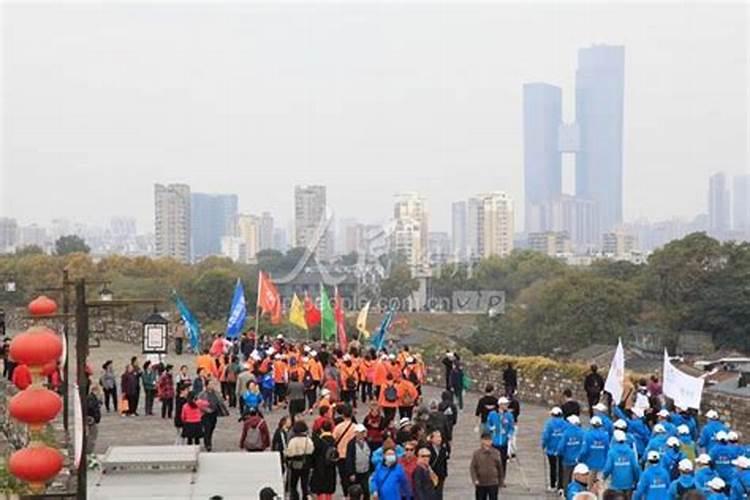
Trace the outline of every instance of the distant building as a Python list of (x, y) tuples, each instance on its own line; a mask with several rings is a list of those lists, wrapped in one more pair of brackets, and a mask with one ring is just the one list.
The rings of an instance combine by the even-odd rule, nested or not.
[(722, 237), (730, 230), (730, 196), (726, 176), (722, 171), (711, 176), (709, 180), (708, 201), (709, 231), (713, 236)]
[(571, 253), (572, 249), (570, 238), (566, 231), (557, 232), (549, 231), (547, 232), (529, 233), (527, 240), (529, 249), (539, 252), (552, 257)]
[(397, 193), (393, 211), (395, 228), (392, 237), (393, 251), (404, 256), (412, 269), (413, 273), (425, 269), (427, 265), (428, 237), (428, 214), (425, 199), (414, 192)]
[(453, 255), (460, 260), (466, 259), (467, 255), (467, 205), (466, 201), (458, 201), (452, 203), (451, 212), (452, 219), (451, 248)]
[(472, 197), (467, 200), (467, 211), (466, 252), (466, 258), (472, 260), (479, 258), (480, 254), (479, 236), (480, 230), (479, 221), (481, 202), (478, 198)]
[(154, 188), (155, 196), (155, 253), (157, 257), (170, 257), (187, 264), (191, 259), (191, 207), (190, 186), (183, 184), (171, 184), (167, 185), (155, 184)]
[(248, 259), (246, 249), (246, 245), (242, 238), (238, 236), (224, 236), (221, 240), (221, 255), (230, 258), (233, 262), (247, 263)]
[(306, 247), (313, 251), (318, 261), (326, 261), (331, 257), (332, 243), (327, 217), (326, 187), (318, 185), (295, 186), (294, 246), (299, 247)]
[(599, 242), (599, 229), (596, 203), (590, 200), (568, 195), (561, 195), (556, 198), (547, 201), (541, 204), (532, 206), (532, 212), (529, 216), (537, 221), (531, 224), (545, 230), (537, 232), (564, 232), (569, 235), (573, 250), (580, 254), (597, 247)]
[(447, 263), (451, 254), (451, 239), (448, 233), (444, 232), (430, 232), (428, 235), (428, 257), (430, 265), (435, 265)]
[(483, 258), (494, 256), (509, 256), (513, 249), (514, 225), (513, 202), (510, 196), (503, 192), (497, 191), (478, 195), (480, 203), (478, 213), (478, 245), (479, 255)]
[(526, 222), (524, 227), (527, 232), (538, 231), (540, 227), (535, 227), (529, 216), (532, 205), (539, 205), (562, 194), (562, 160), (559, 148), (559, 130), (562, 123), (562, 93), (559, 87), (545, 83), (526, 83), (523, 88), (524, 164), (525, 206)]
[(612, 256), (616, 258), (627, 256), (637, 249), (637, 242), (636, 237), (621, 231), (616, 231), (602, 234), (602, 253), (607, 256)]
[(0, 217), (0, 253), (11, 253), (15, 251), (18, 240), (18, 225), (16, 219), (5, 217)]
[[(244, 262), (254, 261), (258, 252), (262, 249), (260, 248), (261, 234), (261, 217), (248, 214), (241, 214), (237, 216), (236, 226), (237, 224), (237, 235), (242, 245), (245, 258)], [(233, 248), (228, 241), (227, 246)]]
[(750, 174), (736, 175), (733, 180), (733, 191), (732, 195), (733, 213), (733, 229), (741, 233), (746, 237), (750, 236)]
[(31, 245), (35, 245), (45, 249), (49, 246), (50, 242), (48, 238), (46, 229), (36, 224), (31, 224), (31, 225), (19, 227), (18, 235), (18, 248), (22, 248)]
[(576, 120), (580, 135), (580, 148), (576, 155), (576, 197), (593, 200), (596, 204), (598, 215), (598, 226), (603, 231), (609, 231), (622, 223), (623, 135), (624, 80), (625, 51), (623, 46), (595, 45), (578, 51), (578, 68), (576, 72)]
[(191, 197), (191, 227), (193, 260), (198, 261), (209, 256), (221, 254), (221, 240), (222, 236), (234, 235), (234, 225), (238, 211), (238, 197), (234, 194), (215, 194), (193, 193)]
[(274, 246), (273, 242), (274, 232), (274, 220), (272, 216), (269, 212), (262, 212), (260, 219), (260, 250), (272, 249)]
[(273, 237), (273, 250), (275, 250), (284, 253), (289, 249), (288, 239), (286, 230), (282, 228), (274, 228)]

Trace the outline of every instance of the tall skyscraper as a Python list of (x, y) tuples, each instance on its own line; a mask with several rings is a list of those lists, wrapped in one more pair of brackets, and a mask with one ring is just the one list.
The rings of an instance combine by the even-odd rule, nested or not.
[(212, 255), (219, 255), (221, 251), (221, 240), (223, 236), (230, 236), (234, 234), (234, 227), (238, 210), (238, 197), (234, 194), (215, 194), (193, 193), (191, 197), (191, 228), (193, 260), (197, 261)]
[(576, 252), (581, 253), (598, 247), (600, 235), (599, 223), (596, 202), (578, 197), (567, 195), (561, 195), (544, 203), (539, 206), (539, 217), (545, 221), (545, 231), (563, 232), (569, 235), (572, 247)]
[(167, 185), (155, 184), (154, 188), (155, 198), (155, 253), (157, 257), (170, 257), (187, 264), (191, 259), (191, 207), (190, 186), (183, 184), (171, 184)]
[(409, 264), (414, 272), (420, 272), (427, 264), (428, 236), (429, 232), (428, 223), (428, 214), (425, 199), (415, 192), (396, 193), (394, 207), (395, 234), (393, 239), (397, 252), (405, 255)]
[(452, 202), (452, 232), (451, 236), (452, 240), (451, 250), (454, 258), (460, 260), (464, 260), (467, 256), (467, 203), (463, 201)]
[(272, 249), (273, 247), (274, 220), (270, 212), (264, 212), (261, 214), (260, 227), (260, 250)]
[(467, 206), (466, 257), (468, 259), (477, 259), (480, 255), (479, 235), (480, 227), (479, 216), (481, 201), (475, 197), (467, 199)]
[(580, 133), (580, 147), (576, 155), (576, 196), (596, 201), (601, 231), (609, 231), (622, 222), (623, 201), (622, 190), (623, 166), (623, 110), (624, 88), (624, 46), (595, 45), (588, 48), (579, 49), (576, 77), (576, 120)]
[(733, 206), (733, 229), (746, 235), (750, 235), (750, 174), (742, 174), (734, 177), (733, 184), (732, 202)]
[(261, 249), (260, 247), (262, 228), (262, 218), (255, 215), (245, 214), (241, 214), (237, 216), (237, 235), (244, 246), (244, 251), (247, 262), (255, 259), (257, 254)]
[(295, 208), (294, 231), (294, 242), (296, 247), (306, 247), (312, 249), (318, 261), (326, 261), (331, 257), (330, 246), (330, 231), (328, 227), (326, 197), (326, 187), (318, 185), (295, 186)]
[(18, 239), (18, 225), (16, 219), (5, 217), (0, 217), (0, 253), (10, 253), (15, 251)]
[(478, 245), (479, 253), (482, 258), (493, 256), (507, 256), (513, 251), (514, 224), (513, 203), (512, 198), (504, 192), (497, 191), (478, 195), (480, 201), (478, 213)]
[(560, 88), (546, 83), (528, 83), (523, 86), (524, 100), (524, 173), (525, 195), (525, 231), (530, 232), (543, 230), (534, 226), (532, 217), (533, 207), (560, 195), (562, 191), (562, 164), (559, 146), (559, 131), (562, 124), (562, 93)]
[(709, 180), (708, 205), (709, 224), (708, 225), (709, 232), (714, 236), (721, 237), (725, 236), (730, 227), (730, 196), (726, 176), (722, 171), (711, 176)]

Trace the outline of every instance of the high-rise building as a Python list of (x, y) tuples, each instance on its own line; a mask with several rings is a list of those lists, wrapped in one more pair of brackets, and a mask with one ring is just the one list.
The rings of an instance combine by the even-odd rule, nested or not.
[(451, 252), (451, 237), (445, 232), (430, 232), (428, 236), (428, 252), (429, 264), (434, 265), (442, 264), (448, 262)]
[(318, 261), (327, 261), (330, 257), (330, 234), (329, 227), (330, 223), (327, 212), (326, 187), (318, 185), (302, 186), (297, 185), (295, 189), (294, 243), (296, 247), (306, 247), (313, 251)]
[(283, 253), (287, 252), (289, 248), (287, 232), (284, 228), (274, 228), (273, 237), (273, 249)]
[(272, 215), (268, 212), (264, 212), (261, 214), (260, 229), (260, 250), (273, 249), (274, 220)]
[(576, 196), (596, 202), (601, 231), (609, 231), (622, 223), (623, 200), (622, 191), (623, 165), (624, 46), (595, 45), (579, 50), (576, 77), (576, 120), (579, 131), (579, 149), (576, 154)]
[(18, 225), (16, 219), (7, 217), (0, 217), (0, 253), (10, 253), (16, 250), (15, 249), (18, 241)]
[[(394, 213), (395, 229), (396, 233), (393, 239), (395, 246), (394, 250), (406, 256), (408, 262), (414, 272), (419, 272), (427, 266), (428, 234), (428, 214), (425, 199), (413, 192), (395, 194)], [(416, 236), (417, 242), (413, 241)]]
[(545, 83), (528, 83), (523, 86), (524, 104), (524, 173), (525, 195), (525, 228), (527, 232), (540, 231), (531, 222), (532, 207), (560, 195), (562, 191), (562, 161), (559, 146), (559, 131), (562, 124), (562, 93), (559, 87)]
[(189, 262), (191, 258), (191, 207), (190, 186), (183, 184), (171, 184), (167, 185), (155, 184), (155, 253), (157, 257), (170, 257), (182, 262)]
[(410, 269), (413, 275), (421, 272), (426, 265), (426, 248), (421, 245), (421, 237), (420, 224), (416, 219), (410, 218), (401, 218), (394, 221), (393, 231), (390, 236), (391, 248), (391, 252), (400, 258)]
[(478, 245), (479, 255), (483, 258), (494, 256), (509, 256), (513, 249), (514, 223), (513, 202), (511, 197), (503, 192), (497, 191), (478, 195), (479, 202), (478, 219)]
[(475, 197), (467, 199), (467, 211), (466, 252), (466, 258), (471, 260), (476, 259), (480, 256), (479, 233), (480, 231), (479, 222), (479, 216), (481, 201)]
[(750, 235), (750, 174), (742, 174), (734, 177), (733, 184), (732, 202), (733, 206), (733, 229), (747, 236)]
[(230, 258), (233, 262), (247, 263), (248, 260), (245, 243), (241, 237), (237, 236), (224, 236), (221, 240), (221, 255)]
[(709, 221), (708, 228), (710, 233), (715, 236), (724, 237), (730, 228), (730, 196), (726, 176), (722, 171), (711, 176), (709, 180), (708, 203), (708, 209)]
[(454, 257), (460, 260), (466, 259), (467, 255), (467, 205), (466, 201), (458, 201), (452, 203), (452, 235), (452, 244), (451, 248)]
[(31, 224), (31, 225), (19, 227), (18, 248), (22, 248), (26, 246), (35, 245), (45, 249), (50, 242), (48, 238), (46, 229), (36, 224)]
[(558, 232), (549, 231), (545, 232), (528, 233), (527, 240), (529, 249), (539, 252), (552, 257), (558, 256), (571, 253), (572, 248), (569, 235), (564, 231)]
[(535, 215), (544, 221), (543, 227), (545, 231), (564, 232), (568, 234), (574, 250), (579, 253), (598, 248), (600, 231), (596, 203), (590, 200), (568, 195), (561, 195), (538, 206)]
[(236, 219), (237, 231), (237, 235), (244, 247), (244, 252), (246, 261), (253, 261), (260, 250), (261, 230), (261, 218), (255, 215), (245, 214), (239, 214)]
[(191, 228), (193, 260), (197, 261), (212, 255), (219, 255), (221, 251), (221, 240), (222, 236), (234, 235), (234, 225), (238, 211), (238, 197), (234, 194), (215, 194), (193, 193), (191, 197)]
[(623, 257), (638, 249), (637, 248), (637, 241), (635, 236), (621, 231), (615, 231), (602, 234), (602, 253), (609, 256), (618, 257)]

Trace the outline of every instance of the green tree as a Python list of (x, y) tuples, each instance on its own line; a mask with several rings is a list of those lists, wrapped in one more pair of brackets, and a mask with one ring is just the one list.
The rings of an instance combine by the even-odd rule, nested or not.
[(16, 249), (15, 256), (20, 257), (31, 255), (37, 255), (44, 254), (43, 248), (37, 245), (26, 245), (26, 246)]
[(403, 264), (398, 264), (391, 267), (389, 276), (381, 282), (381, 296), (388, 299), (397, 299), (402, 301), (411, 295), (411, 293), (419, 288), (418, 280), (412, 278), (410, 268)]
[(55, 243), (55, 251), (56, 255), (65, 255), (78, 252), (86, 254), (90, 252), (90, 248), (83, 239), (76, 235), (65, 235), (57, 239)]
[(213, 320), (225, 319), (229, 310), (235, 283), (237, 278), (231, 270), (218, 268), (206, 271), (199, 276), (196, 281), (189, 286), (187, 296), (189, 304), (194, 313)]

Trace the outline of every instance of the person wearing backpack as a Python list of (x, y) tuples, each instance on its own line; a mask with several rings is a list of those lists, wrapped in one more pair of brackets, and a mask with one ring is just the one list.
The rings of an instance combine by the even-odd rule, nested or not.
[(342, 401), (356, 408), (357, 400), (358, 372), (357, 368), (354, 364), (350, 355), (349, 354), (345, 354), (339, 367), (340, 378), (342, 382), (341, 395)]
[[(293, 437), (289, 440), (285, 454), (287, 462), (287, 471), (289, 475), (288, 481), (290, 494), (290, 500), (307, 500), (309, 495), (309, 479), (314, 449), (314, 444), (308, 434), (308, 427), (306, 423), (300, 420), (294, 423), (292, 429)], [(297, 488), (298, 482), (301, 491), (301, 495)]]
[(362, 488), (365, 497), (369, 496), (369, 487), (371, 448), (367, 440), (368, 429), (361, 424), (354, 425), (355, 437), (348, 443), (345, 460), (345, 470), (348, 477), (350, 486), (356, 484)]
[(302, 358), (302, 382), (304, 390), (304, 394), (308, 411), (312, 410), (316, 401), (316, 390), (317, 384), (313, 375), (311, 362), (308, 357), (304, 356)]
[(352, 418), (352, 408), (345, 403), (340, 409), (343, 420), (335, 426), (333, 433), (336, 447), (336, 458), (335, 462), (339, 472), (344, 495), (346, 495), (349, 485), (349, 476), (346, 472), (345, 467), (345, 461), (349, 442), (354, 438), (355, 432), (355, 423)]
[(251, 407), (246, 412), (244, 416), (242, 433), (239, 445), (240, 448), (249, 452), (254, 452), (265, 451), (270, 445), (270, 435), (268, 427), (265, 421), (259, 413), (257, 408)]
[(336, 462), (331, 460), (337, 455), (336, 451), (336, 444), (332, 433), (334, 424), (330, 421), (324, 421), (321, 427), (321, 433), (313, 435), (314, 450), (313, 455), (313, 466), (310, 484), (310, 491), (316, 495), (317, 500), (331, 500), (336, 490)]
[(419, 394), (415, 385), (411, 381), (406, 378), (403, 378), (397, 382), (399, 414), (400, 418), (407, 418), (411, 419), (414, 407), (418, 400)]
[(392, 374), (388, 374), (385, 382), (380, 391), (378, 403), (383, 410), (385, 421), (389, 424), (392, 422), (396, 414), (396, 411), (399, 406), (399, 396), (397, 387)]

